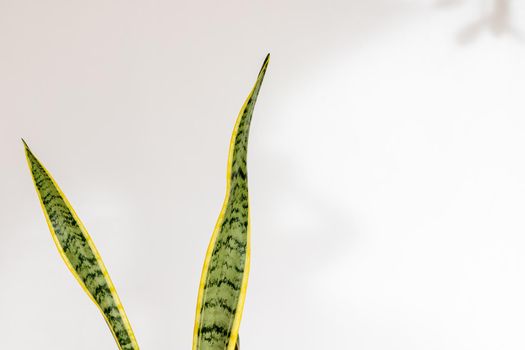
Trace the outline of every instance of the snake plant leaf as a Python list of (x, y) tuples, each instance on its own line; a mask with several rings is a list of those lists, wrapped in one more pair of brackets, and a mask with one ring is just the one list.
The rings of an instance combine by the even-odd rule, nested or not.
[(208, 247), (202, 272), (198, 296), (193, 341), (193, 350), (235, 350), (238, 340), (238, 335), (247, 287), (250, 258), (250, 228), (247, 174), (247, 148), (250, 124), (254, 108), (258, 95), (269, 61), (269, 54), (265, 59), (254, 86), (241, 109), (234, 128), (230, 143), (227, 172), (226, 196)]
[(103, 262), (90, 236), (69, 202), (49, 172), (34, 155), (24, 141), (26, 157), (36, 190), (53, 239), (59, 252), (65, 263), (80, 285), (100, 310), (116, 341), (119, 349), (124, 350), (138, 350), (139, 348), (129, 322), (117, 293)]

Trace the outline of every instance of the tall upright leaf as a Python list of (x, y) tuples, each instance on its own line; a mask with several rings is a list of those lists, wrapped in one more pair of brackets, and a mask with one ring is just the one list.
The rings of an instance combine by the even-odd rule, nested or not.
[(24, 141), (26, 157), (44, 214), (54, 241), (63, 260), (80, 285), (100, 310), (116, 341), (120, 350), (138, 350), (139, 348), (129, 322), (111, 279), (97, 250), (87, 231), (67, 199), (51, 175), (30, 150)]
[(269, 61), (269, 54), (263, 64), (253, 88), (247, 98), (238, 116), (231, 139), (227, 168), (227, 180), (225, 200), (210, 241), (206, 255), (199, 290), (194, 331), (193, 350), (234, 350), (238, 339), (239, 328), (245, 299), (248, 278), (250, 258), (250, 228), (247, 174), (247, 149), (250, 123), (257, 98)]

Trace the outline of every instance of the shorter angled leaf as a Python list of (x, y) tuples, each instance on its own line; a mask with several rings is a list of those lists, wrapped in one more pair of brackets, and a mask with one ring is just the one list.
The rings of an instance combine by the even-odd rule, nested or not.
[(44, 214), (54, 241), (60, 254), (68, 268), (91, 299), (100, 310), (116, 341), (120, 350), (138, 350), (139, 348), (132, 330), (117, 293), (101, 258), (90, 236), (69, 202), (50, 174), (33, 154), (24, 141), (26, 157)]

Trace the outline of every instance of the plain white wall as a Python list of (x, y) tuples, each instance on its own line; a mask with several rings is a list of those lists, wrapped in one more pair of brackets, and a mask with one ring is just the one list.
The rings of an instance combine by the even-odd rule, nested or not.
[(253, 242), (252, 269), (241, 333), (242, 349), (407, 349), (523, 349), (525, 345), (525, 39), (525, 3), (517, 0), (412, 1), (394, 0), (139, 1), (58, 1), (0, 0), (0, 349), (113, 349), (117, 348), (100, 314), (64, 266), (49, 235), (26, 164), (20, 137), (24, 137), (38, 157), (50, 169), (83, 220), (103, 256), (143, 349), (190, 349), (197, 289), (205, 250), (223, 200), (228, 142), (236, 115), (252, 85), (266, 52), (273, 54), (253, 120), (249, 152)]

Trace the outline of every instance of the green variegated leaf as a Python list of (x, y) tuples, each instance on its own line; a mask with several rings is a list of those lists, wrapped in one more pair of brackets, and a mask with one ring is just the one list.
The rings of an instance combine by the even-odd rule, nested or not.
[(28, 163), (40, 201), (46, 219), (53, 239), (63, 260), (76, 279), (84, 290), (100, 310), (112, 333), (120, 350), (138, 350), (139, 348), (129, 322), (111, 279), (93, 242), (71, 205), (50, 174), (33, 154), (24, 141), (26, 155)]
[(250, 123), (257, 98), (269, 61), (269, 54), (263, 64), (254, 86), (241, 109), (231, 138), (227, 169), (227, 182), (225, 199), (208, 248), (202, 273), (198, 296), (193, 343), (193, 350), (234, 350), (238, 341), (239, 328), (245, 299), (249, 271), (250, 253), (250, 230), (249, 207), (247, 176), (247, 149)]

